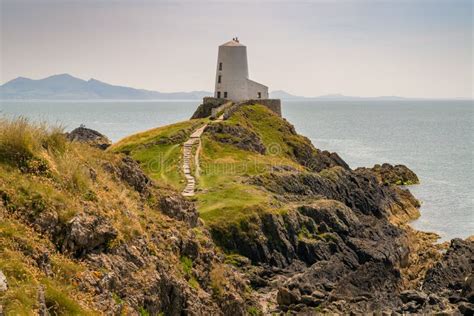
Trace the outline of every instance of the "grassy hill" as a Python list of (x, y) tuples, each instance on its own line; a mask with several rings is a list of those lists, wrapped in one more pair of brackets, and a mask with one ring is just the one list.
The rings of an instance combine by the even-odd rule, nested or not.
[(235, 224), (240, 225), (250, 220), (257, 213), (283, 213), (294, 207), (290, 204), (283, 203), (263, 186), (250, 183), (253, 177), (277, 170), (284, 172), (313, 171), (318, 169), (320, 164), (337, 165), (334, 161), (325, 154), (316, 149), (307, 138), (297, 134), (292, 125), (262, 105), (248, 105), (239, 108), (229, 119), (221, 122), (214, 122), (207, 119), (191, 120), (155, 129), (128, 137), (112, 146), (111, 151), (127, 153), (140, 162), (145, 171), (153, 178), (164, 182), (179, 190), (184, 187), (184, 175), (180, 170), (182, 145), (193, 130), (205, 122), (209, 125), (202, 137), (201, 168), (201, 175), (198, 181), (198, 192), (195, 198), (200, 215), (208, 226), (223, 228)]
[[(33, 315), (47, 311), (53, 315), (91, 315), (108, 313), (123, 314), (157, 315), (167, 311), (198, 311), (210, 314), (221, 314), (227, 305), (239, 300), (238, 308), (245, 310), (245, 285), (239, 281), (231, 268), (223, 263), (205, 228), (197, 226), (197, 214), (194, 206), (169, 187), (174, 184), (179, 185), (177, 172), (159, 169), (156, 173), (151, 165), (147, 170), (157, 179), (166, 181), (154, 182), (145, 175), (134, 161), (121, 154), (103, 151), (81, 143), (68, 141), (61, 130), (30, 123), (24, 118), (12, 121), (0, 120), (0, 271), (6, 278), (7, 290), (0, 290), (0, 310), (7, 315)], [(172, 142), (156, 147), (139, 149), (135, 144), (149, 138), (160, 142), (185, 133), (203, 122), (196, 121), (170, 127), (168, 131), (156, 130), (124, 141), (124, 146), (144, 160), (161, 152), (171, 159), (178, 159)]]

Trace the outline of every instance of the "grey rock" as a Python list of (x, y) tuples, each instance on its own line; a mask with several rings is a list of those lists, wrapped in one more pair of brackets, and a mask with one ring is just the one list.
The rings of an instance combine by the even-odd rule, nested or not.
[(301, 300), (301, 296), (298, 290), (296, 289), (290, 290), (287, 288), (282, 288), (278, 289), (277, 297), (277, 301), (279, 305), (286, 306), (290, 306), (290, 305), (299, 303)]
[(446, 290), (448, 295), (455, 297), (461, 296), (458, 301), (462, 299), (468, 300), (472, 300), (474, 295), (472, 290), (473, 284), (472, 274), (474, 271), (474, 241), (470, 240), (453, 239), (443, 258), (427, 271), (422, 287), (425, 292), (438, 294)]
[(85, 143), (103, 150), (107, 149), (111, 145), (111, 141), (107, 137), (100, 133), (94, 130), (88, 128), (81, 126), (68, 133), (66, 133), (66, 137), (71, 141), (75, 141)]
[(3, 292), (8, 290), (8, 284), (7, 279), (3, 272), (0, 269), (0, 292)]
[(400, 293), (400, 299), (405, 303), (411, 302), (413, 301), (419, 304), (423, 304), (428, 300), (428, 296), (425, 293), (413, 290), (407, 290)]
[(326, 296), (326, 294), (321, 291), (317, 290), (315, 290), (310, 294), (315, 298), (320, 299), (324, 299)]
[(163, 196), (159, 201), (160, 209), (164, 214), (176, 219), (187, 223), (192, 227), (196, 227), (198, 224), (198, 220), (199, 216), (194, 204), (178, 195)]
[(136, 161), (129, 157), (124, 157), (121, 162), (118, 168), (120, 172), (120, 178), (132, 187), (141, 194), (148, 195), (149, 191), (149, 187), (152, 181), (142, 170), (139, 165)]
[(462, 315), (467, 315), (471, 316), (474, 315), (474, 304), (472, 304), (467, 302), (463, 302), (457, 306)]
[(79, 214), (69, 221), (62, 244), (63, 251), (70, 251), (79, 257), (94, 249), (98, 250), (102, 250), (107, 248), (109, 242), (117, 236), (117, 232), (105, 218), (86, 214)]
[(38, 307), (39, 305), (38, 314), (40, 316), (49, 316), (50, 314), (47, 307), (45, 299), (44, 286), (42, 285), (40, 285), (38, 289)]
[(462, 296), (466, 298), (469, 302), (474, 304), (474, 270), (467, 278), (462, 291)]
[(378, 180), (382, 184), (402, 185), (411, 184), (418, 184), (419, 180), (416, 174), (405, 165), (395, 165), (395, 166), (385, 163), (381, 165), (377, 164), (372, 168), (359, 168), (355, 170), (370, 170), (375, 173)]

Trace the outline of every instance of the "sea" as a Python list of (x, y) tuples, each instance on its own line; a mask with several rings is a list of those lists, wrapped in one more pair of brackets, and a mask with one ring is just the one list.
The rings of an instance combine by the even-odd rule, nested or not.
[[(421, 216), (411, 224), (417, 229), (438, 233), (443, 241), (455, 238), (464, 238), (474, 234), (474, 105), (472, 101), (453, 100), (419, 101), (398, 100), (390, 101), (282, 101), (283, 116), (294, 125), (299, 133), (308, 137), (316, 147), (324, 150), (335, 151), (353, 168), (384, 163), (405, 164), (420, 177), (421, 184), (408, 187), (422, 203)], [(188, 119), (200, 102), (196, 101), (0, 101), (0, 116), (11, 118), (20, 116), (61, 126), (66, 130), (71, 130), (83, 124), (106, 135), (115, 142), (130, 134)]]

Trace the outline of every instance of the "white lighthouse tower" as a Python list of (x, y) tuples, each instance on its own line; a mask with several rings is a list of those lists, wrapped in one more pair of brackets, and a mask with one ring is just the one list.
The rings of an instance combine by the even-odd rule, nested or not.
[(254, 99), (268, 99), (268, 87), (264, 85), (251, 80), (249, 78), (246, 46), (242, 45), (236, 37), (233, 40), (219, 46), (214, 97), (221, 99), (227, 99), (233, 101), (240, 101)]

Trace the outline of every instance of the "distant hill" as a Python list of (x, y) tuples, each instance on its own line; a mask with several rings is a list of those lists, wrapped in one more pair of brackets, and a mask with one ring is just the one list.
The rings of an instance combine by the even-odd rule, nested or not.
[(364, 100), (405, 100), (406, 98), (395, 96), (390, 96), (368, 97), (347, 96), (340, 94), (330, 94), (314, 97), (310, 97), (300, 96), (294, 95), (282, 90), (278, 90), (270, 92), (270, 97), (289, 101), (294, 100), (322, 100), (341, 101)]
[(164, 100), (197, 100), (201, 99), (205, 96), (209, 96), (213, 93), (205, 91), (180, 92), (166, 93), (120, 86), (112, 85), (93, 79), (87, 81), (72, 76), (68, 74), (60, 74), (37, 80), (21, 77), (12, 80), (0, 86), (0, 99), (34, 99), (49, 100), (110, 99), (141, 100), (163, 99)]

